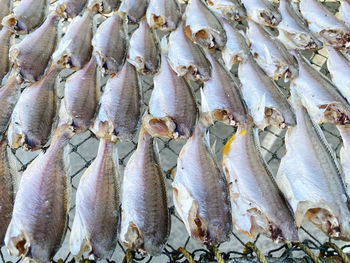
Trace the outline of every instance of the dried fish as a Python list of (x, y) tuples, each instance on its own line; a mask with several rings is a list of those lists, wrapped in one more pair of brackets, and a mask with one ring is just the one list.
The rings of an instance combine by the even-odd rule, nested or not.
[(20, 88), (17, 84), (16, 81), (16, 77), (17, 76), (13, 75), (8, 78), (8, 79), (4, 85), (0, 88), (0, 140), (3, 137), (8, 127), (11, 117), (12, 113), (20, 95)]
[(160, 53), (156, 36), (150, 28), (145, 18), (140, 23), (139, 27), (133, 34), (130, 39), (129, 48), (129, 54), (128, 61), (136, 67), (137, 71), (143, 74), (153, 74), (158, 71), (160, 58)]
[(306, 97), (299, 97), (292, 86), (292, 104), (296, 111), (297, 121), (298, 125), (287, 130), (286, 139), (286, 147), (287, 151), (281, 162), (276, 178), (277, 183), (293, 210), (297, 226), (299, 227), (304, 221), (310, 221), (330, 237), (336, 239), (350, 240), (350, 216), (349, 205), (350, 201), (346, 193), (345, 187), (342, 181), (343, 174), (334, 154), (330, 146), (327, 142), (319, 126), (312, 121), (306, 110), (302, 105), (301, 100), (307, 100)]
[(166, 1), (162, 0), (150, 0), (149, 3), (146, 14), (148, 24), (149, 24), (150, 28), (154, 28), (159, 29), (165, 31), (170, 31), (175, 30), (181, 18), (180, 15), (181, 14), (179, 5), (176, 0), (170, 0)]
[(291, 82), (291, 86), (295, 88), (299, 95), (308, 99), (308, 105), (304, 104), (314, 122), (330, 122), (337, 125), (350, 124), (350, 106), (346, 99), (328, 78), (314, 68), (307, 59), (298, 53), (294, 52), (294, 54), (298, 61), (299, 67), (299, 76)]
[(83, 9), (85, 6), (87, 2), (87, 0), (59, 0), (56, 6), (56, 12), (61, 15), (60, 16), (69, 18), (73, 18), (80, 14), (80, 13)]
[(93, 36), (92, 29), (92, 22), (93, 12), (87, 9), (82, 16), (78, 16), (73, 19), (68, 28), (67, 31), (61, 40), (58, 48), (53, 55), (53, 60), (58, 64), (71, 69), (76, 70), (83, 68), (87, 64), (90, 59), (92, 51), (92, 47), (91, 42)]
[(34, 151), (45, 145), (49, 138), (51, 132), (56, 111), (55, 81), (59, 71), (55, 66), (52, 66), (43, 77), (43, 78), (25, 88), (20, 97), (12, 115), (8, 133), (8, 137), (9, 145), (13, 148), (17, 148), (23, 146), (25, 149)]
[(112, 75), (107, 82), (99, 103), (99, 110), (95, 121), (91, 129), (98, 137), (115, 142), (119, 140), (131, 140), (133, 137), (136, 131), (140, 116), (140, 85), (135, 67), (130, 64), (127, 61), (120, 72), (116, 75)]
[(242, 95), (240, 90), (234, 82), (229, 72), (227, 72), (223, 65), (215, 58), (214, 54), (207, 52), (206, 56), (209, 60), (212, 66), (212, 78), (204, 84), (202, 92), (202, 111), (205, 117), (209, 120), (223, 122), (228, 125), (235, 125), (238, 123), (244, 123), (247, 119), (247, 112), (245, 104), (242, 98)]
[(226, 20), (221, 18), (221, 22), (225, 31), (226, 31), (227, 37), (227, 41), (225, 45), (222, 49), (222, 58), (225, 64), (226, 70), (230, 71), (232, 67), (235, 63), (239, 62), (246, 58), (246, 54), (245, 50), (242, 46), (242, 45), (246, 45), (246, 42), (244, 38), (240, 32)]
[(33, 32), (29, 34), (19, 43), (10, 48), (10, 61), (14, 63), (14, 67), (20, 78), (24, 79), (25, 81), (34, 82), (40, 79), (40, 78), (44, 73), (49, 63), (51, 56), (55, 49), (57, 40), (57, 25), (60, 18), (57, 14), (51, 14), (40, 27)]
[(94, 49), (94, 54), (96, 58), (97, 63), (102, 70), (106, 74), (115, 74), (119, 72), (124, 64), (127, 52), (127, 42), (128, 38), (126, 25), (121, 17), (116, 13), (114, 13), (100, 25), (95, 34), (92, 40), (92, 44)]
[(350, 15), (349, 17), (350, 11), (350, 2), (347, 0), (339, 0), (340, 4), (339, 13), (340, 18), (350, 29)]
[(176, 30), (171, 33), (169, 37), (169, 49), (168, 56), (169, 62), (172, 68), (177, 74), (179, 76), (185, 76), (189, 79), (196, 81), (201, 81), (201, 82), (209, 80), (211, 76), (211, 66), (209, 62), (206, 58), (201, 48), (190, 41), (186, 36), (184, 32), (184, 28), (182, 22)]
[(338, 125), (337, 127), (340, 133), (343, 143), (342, 147), (340, 151), (340, 162), (344, 174), (344, 178), (343, 178), (345, 185), (347, 194), (349, 195), (350, 193), (350, 154), (349, 150), (350, 136), (350, 125)]
[(287, 241), (298, 241), (298, 235), (293, 217), (273, 178), (273, 176), (260, 151), (260, 144), (258, 134), (258, 129), (251, 123), (239, 125), (237, 131), (226, 144), (223, 148), (223, 158), (222, 165), (225, 172), (229, 187), (232, 210), (233, 223), (238, 230), (254, 240), (259, 233), (267, 235), (276, 242)]
[(254, 22), (248, 20), (247, 36), (250, 42), (251, 48), (252, 53), (255, 59), (260, 66), (270, 78), (276, 80), (280, 77), (284, 77), (286, 79), (291, 78), (295, 78), (298, 74), (298, 66), (296, 61), (281, 42), (275, 38), (273, 38), (260, 26)]
[(231, 20), (239, 21), (244, 19), (247, 16), (246, 11), (244, 7), (240, 4), (239, 0), (205, 0), (207, 4), (210, 8), (219, 12), (223, 15), (226, 19)]
[(98, 97), (97, 77), (97, 66), (95, 58), (93, 56), (89, 63), (85, 65), (82, 69), (73, 74), (65, 83), (65, 92), (63, 102), (61, 105), (60, 114), (60, 122), (65, 123), (76, 133), (81, 133), (86, 131), (92, 123), (96, 110)]
[(279, 33), (278, 38), (288, 49), (311, 50), (322, 49), (322, 44), (309, 30), (305, 21), (298, 14), (296, 10), (295, 4), (291, 1), (285, 0), (280, 0), (279, 10), (282, 16), (282, 20), (277, 26)]
[(15, 182), (15, 175), (12, 171), (9, 158), (7, 147), (7, 141), (4, 137), (0, 142), (0, 193), (1, 191), (0, 200), (0, 248), (3, 244), (3, 243), (7, 228), (10, 223), (12, 215), (13, 208), (15, 196), (14, 190)]
[(168, 210), (166, 189), (163, 175), (160, 168), (155, 159), (153, 148), (153, 138), (141, 128), (137, 149), (130, 158), (125, 168), (122, 186), (122, 208), (121, 231), (120, 240), (130, 249), (136, 249), (140, 251), (144, 251), (154, 256), (159, 255), (162, 251), (168, 238), (170, 230), (170, 216)]
[(132, 24), (138, 23), (141, 19), (145, 16), (148, 4), (148, 0), (122, 0), (122, 2), (120, 6), (119, 11), (125, 14), (128, 22)]
[(225, 241), (227, 241), (232, 230), (232, 224), (231, 211), (228, 188), (226, 180), (222, 172), (208, 148), (208, 142), (205, 142), (205, 128), (200, 122), (196, 128), (192, 137), (186, 143), (180, 153), (177, 164), (177, 171), (173, 183), (173, 198), (176, 209), (185, 225), (188, 232), (191, 237), (204, 245), (215, 246)]
[(288, 102), (287, 99), (276, 84), (270, 79), (256, 63), (253, 58), (250, 56), (240, 63), (238, 69), (238, 76), (240, 80), (243, 97), (248, 107), (250, 114), (254, 120), (255, 124), (261, 129), (263, 129), (269, 125), (273, 125), (282, 128), (296, 125), (295, 115), (291, 106)]
[(248, 18), (251, 19), (257, 23), (263, 25), (268, 26), (275, 27), (281, 22), (282, 18), (282, 17), (277, 8), (271, 3), (267, 0), (242, 0), (242, 2), (246, 10)]
[(214, 48), (223, 47), (226, 43), (227, 39), (225, 31), (222, 26), (218, 19), (201, 0), (190, 0), (186, 8), (185, 15), (186, 20), (185, 25), (185, 32), (188, 38), (192, 41), (204, 47), (209, 48)]
[(9, 0), (0, 0), (0, 7), (1, 5), (0, 14), (0, 28), (1, 30), (2, 26), (1, 22), (5, 16), (8, 16), (6, 15), (10, 14), (11, 8), (11, 2), (13, 1)]
[(5, 27), (3, 27), (0, 31), (0, 62), (1, 60), (0, 67), (0, 85), (1, 83), (3, 78), (8, 72), (10, 67), (9, 58), (9, 54), (11, 35), (12, 37), (13, 32), (9, 29)]
[(5, 239), (5, 244), (11, 255), (16, 256), (22, 256), (24, 262), (50, 262), (62, 244), (67, 228), (69, 208), (69, 192), (68, 188), (69, 180), (67, 174), (68, 153), (64, 150), (72, 134), (68, 129), (61, 127), (55, 133), (51, 145), (48, 149), (45, 154), (41, 153), (29, 166), (23, 174), (16, 196), (12, 220), (7, 231)]
[(347, 28), (343, 22), (339, 20), (318, 1), (316, 0), (300, 0), (300, 10), (302, 15), (306, 20), (308, 24), (310, 30), (320, 36), (331, 45), (336, 48), (350, 49), (350, 28)]
[(76, 211), (71, 233), (70, 238), (70, 248), (72, 255), (79, 260), (83, 253), (86, 252), (95, 259), (99, 259), (110, 258), (115, 250), (119, 233), (120, 217), (119, 180), (117, 171), (113, 160), (113, 150), (114, 144), (105, 140), (101, 139), (96, 159), (92, 163), (88, 169), (84, 173), (81, 179), (77, 190), (76, 199)]
[(327, 66), (331, 76), (333, 82), (337, 87), (341, 93), (346, 99), (349, 104), (350, 102), (350, 61), (340, 52), (329, 46), (326, 46), (327, 52), (328, 50), (328, 55)]
[(104, 13), (110, 13), (117, 10), (120, 4), (120, 0), (89, 0), (87, 5), (89, 9), (99, 11), (97, 12)]
[[(21, 0), (19, 4), (13, 9), (13, 13), (3, 18), (2, 23), (3, 25), (15, 30), (17, 34), (26, 34), (41, 25), (45, 18), (48, 10), (48, 6), (49, 2), (48, 0)], [(36, 45), (30, 45), (31, 47)]]
[(148, 113), (143, 118), (143, 125), (151, 136), (165, 137), (177, 139), (180, 138), (187, 138), (191, 136), (196, 119), (197, 111), (196, 103), (189, 84), (183, 77), (177, 76), (170, 66), (167, 57), (168, 47), (166, 37), (164, 37), (162, 41), (161, 67), (159, 73), (154, 78), (154, 88), (150, 99)]

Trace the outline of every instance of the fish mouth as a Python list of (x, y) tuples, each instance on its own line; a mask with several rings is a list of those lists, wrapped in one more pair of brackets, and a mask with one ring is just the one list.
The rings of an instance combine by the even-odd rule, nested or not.
[(265, 113), (264, 114), (267, 121), (270, 125), (276, 126), (280, 128), (285, 128), (287, 127), (287, 123), (286, 125), (285, 120), (282, 115), (278, 110), (274, 108), (270, 108), (266, 107), (265, 109)]
[(193, 34), (193, 33), (189, 25), (188, 24), (185, 28), (185, 35), (193, 42), (197, 42), (197, 43), (210, 49), (218, 47), (218, 43), (219, 44), (216, 39), (216, 35), (215, 32), (211, 32), (212, 30), (205, 28), (198, 30)]
[(340, 49), (350, 49), (350, 32), (341, 30), (333, 29), (325, 29), (320, 32), (320, 35), (326, 39), (333, 47)]
[(260, 16), (263, 20), (268, 26), (275, 27), (280, 23), (281, 19), (277, 17), (273, 14), (269, 12), (265, 11), (261, 11), (263, 12), (260, 12)]
[(343, 125), (350, 124), (350, 117), (339, 103), (330, 103), (332, 104), (325, 105), (321, 105), (320, 107), (321, 109), (325, 109), (324, 115), (327, 121), (334, 124), (335, 125)]
[(148, 115), (144, 117), (143, 122), (145, 128), (151, 136), (161, 137), (165, 137), (174, 139), (178, 139), (187, 138), (191, 135), (191, 131), (190, 131), (184, 127), (180, 127), (182, 126), (177, 124), (177, 123), (172, 117), (168, 116), (160, 118), (157, 118), (150, 115)]

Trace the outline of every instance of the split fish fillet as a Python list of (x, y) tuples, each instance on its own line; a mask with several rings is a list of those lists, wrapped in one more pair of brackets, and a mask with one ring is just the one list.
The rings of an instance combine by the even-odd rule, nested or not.
[(56, 12), (60, 14), (62, 17), (73, 18), (77, 16), (82, 11), (85, 6), (87, 2), (87, 0), (59, 0), (56, 6)]
[(239, 0), (205, 0), (207, 4), (211, 9), (221, 13), (226, 19), (231, 20), (239, 21), (244, 19), (246, 16), (246, 11), (244, 7), (242, 5)]
[(133, 24), (139, 23), (141, 19), (145, 16), (148, 5), (149, 0), (122, 0), (119, 10), (120, 12), (125, 14), (127, 19), (128, 23)]
[(179, 5), (176, 0), (170, 0), (166, 1), (162, 0), (150, 0), (149, 3), (146, 14), (148, 24), (149, 24), (150, 28), (154, 28), (159, 29), (163, 31), (170, 31), (175, 30), (178, 24), (181, 19), (181, 14)]
[(246, 9), (247, 15), (248, 18), (254, 21), (259, 24), (267, 26), (275, 27), (280, 23), (282, 19), (281, 15), (278, 10), (273, 4), (268, 1), (270, 0), (242, 0), (243, 5)]

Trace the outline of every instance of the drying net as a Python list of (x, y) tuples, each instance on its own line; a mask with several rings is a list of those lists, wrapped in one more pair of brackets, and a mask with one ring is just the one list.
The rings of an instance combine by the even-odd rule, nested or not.
[[(136, 254), (125, 249), (122, 244), (118, 243), (115, 252), (111, 258), (101, 262), (149, 262), (153, 263), (160, 262), (243, 262), (313, 262), (350, 262), (345, 253), (350, 253), (350, 244), (330, 239), (312, 225), (307, 223), (300, 228), (299, 233), (301, 242), (287, 245), (275, 244), (269, 239), (263, 236), (258, 236), (255, 241), (249, 239), (234, 229), (231, 235), (231, 240), (222, 244), (216, 248), (205, 249), (189, 238), (184, 225), (178, 216), (172, 203), (171, 190), (172, 173), (176, 170), (177, 157), (185, 141), (178, 141), (167, 139), (156, 139), (155, 142), (158, 146), (161, 165), (167, 182), (169, 199), (169, 208), (172, 220), (171, 233), (162, 255), (157, 257)], [(69, 251), (69, 236), (75, 212), (75, 195), (81, 176), (93, 161), (96, 156), (98, 145), (98, 139), (89, 131), (82, 134), (75, 135), (70, 142), (71, 149), (69, 155), (70, 162), (71, 196), (70, 221), (65, 241), (55, 257), (53, 262), (75, 262)], [(273, 127), (267, 127), (264, 131), (260, 131), (261, 150), (264, 157), (274, 174), (276, 174), (280, 161), (285, 153), (284, 137), (286, 131)], [(217, 122), (209, 128), (211, 145), (215, 145), (217, 160), (221, 161), (221, 148), (236, 129)], [(16, 160), (19, 177), (41, 151), (27, 152), (20, 148), (10, 150)], [(132, 142), (117, 142), (120, 173), (122, 177), (125, 165), (137, 146), (137, 136)], [(321, 126), (327, 139), (339, 158), (339, 152), (342, 145), (342, 140), (338, 131), (333, 125), (323, 124)], [(327, 58), (324, 52), (321, 50), (317, 52), (307, 52), (303, 54), (309, 59), (315, 68), (328, 75), (325, 63)], [(153, 87), (152, 77), (146, 76), (141, 76), (143, 110), (146, 109)], [(73, 71), (65, 70), (60, 75), (57, 95), (62, 99), (64, 82)], [(11, 257), (4, 247), (0, 249), (0, 262), (21, 262), (21, 259)], [(198, 104), (200, 107), (200, 88), (193, 83), (193, 89)], [(336, 0), (323, 1), (335, 11), (339, 5)], [(277, 82), (281, 88), (288, 92), (288, 84)], [(105, 18), (100, 15), (95, 20), (95, 25), (101, 23)], [(70, 21), (66, 21), (62, 23), (62, 34)], [(102, 92), (106, 79), (101, 77), (100, 83)], [(130, 34), (136, 27), (130, 26)], [(81, 262), (92, 262), (84, 258)], [(236, 74), (235, 69), (231, 73)]]

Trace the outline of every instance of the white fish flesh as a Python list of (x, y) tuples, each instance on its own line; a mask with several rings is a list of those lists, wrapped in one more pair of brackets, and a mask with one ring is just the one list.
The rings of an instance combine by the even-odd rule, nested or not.
[(60, 16), (69, 18), (73, 18), (80, 14), (80, 13), (83, 9), (85, 6), (87, 2), (87, 0), (59, 0), (57, 4), (56, 5), (56, 12), (61, 15)]
[(280, 23), (282, 19), (281, 15), (278, 10), (273, 4), (268, 1), (270, 0), (242, 0), (242, 2), (245, 8), (247, 13), (247, 17), (252, 20), (259, 24), (267, 26), (275, 27)]
[(179, 5), (176, 0), (170, 0), (166, 1), (162, 0), (150, 0), (149, 3), (146, 14), (147, 21), (151, 29), (152, 28), (159, 29), (163, 31), (170, 31), (175, 30), (181, 18), (180, 16), (181, 14)]
[(128, 23), (133, 24), (137, 23), (145, 16), (149, 0), (122, 0), (119, 10), (120, 12), (125, 14), (127, 19)]
[(340, 1), (339, 15), (341, 20), (350, 28), (350, 2), (347, 0), (340, 0), (339, 3)]
[(211, 9), (221, 13), (226, 19), (231, 20), (239, 21), (244, 19), (246, 17), (246, 13), (245, 9), (242, 5), (239, 0), (205, 0), (207, 4)]

